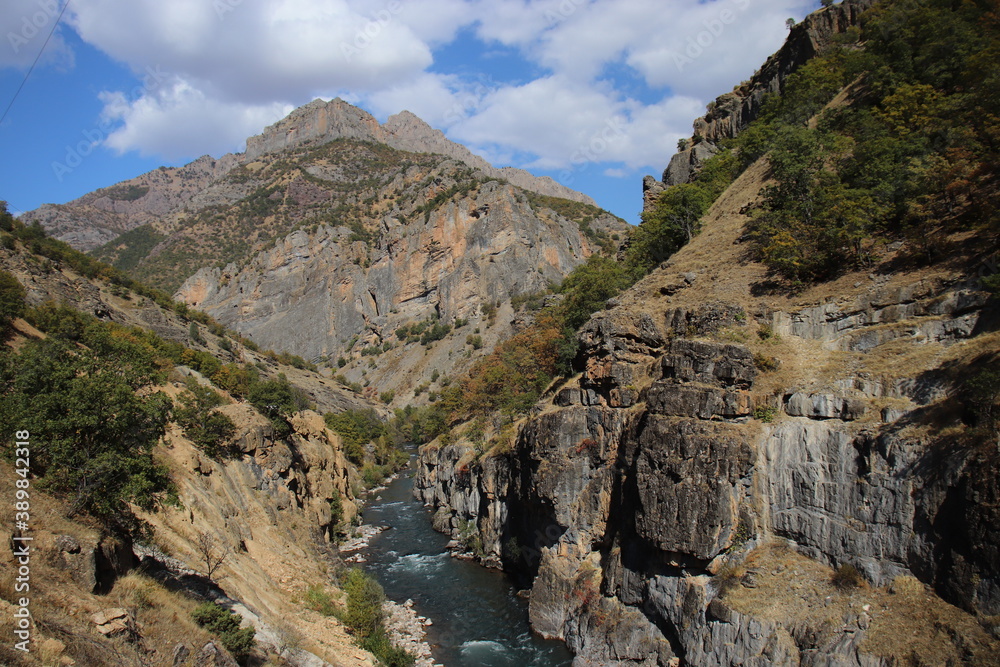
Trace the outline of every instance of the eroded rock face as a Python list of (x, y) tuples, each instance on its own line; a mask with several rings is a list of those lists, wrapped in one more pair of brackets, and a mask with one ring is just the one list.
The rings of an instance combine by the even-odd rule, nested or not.
[[(262, 348), (288, 351), (310, 360), (348, 355), (352, 341), (358, 348), (401, 346), (379, 359), (378, 368), (365, 369), (370, 384), (402, 393), (417, 383), (408, 377), (430, 363), (445, 376), (465, 358), (466, 338), (477, 326), (490, 344), (510, 333), (510, 326), (504, 319), (494, 326), (486, 311), (515, 297), (543, 291), (596, 251), (598, 246), (574, 222), (556, 215), (539, 215), (520, 191), (508, 184), (492, 181), (428, 214), (384, 218), (375, 248), (350, 240), (350, 229), (320, 225), (312, 234), (300, 229), (243, 265), (201, 269), (183, 284), (176, 296), (258, 343)], [(469, 331), (456, 331), (429, 360), (419, 345), (404, 350), (394, 332), (401, 326), (432, 318), (450, 325), (458, 319), (471, 322)], [(620, 231), (625, 224), (606, 214), (591, 222), (592, 227), (606, 232)]]
[[(995, 509), (997, 458), (938, 437), (921, 426), (954, 390), (956, 378), (938, 367), (961, 367), (962, 342), (980, 333), (985, 296), (962, 282), (919, 282), (891, 290), (874, 287), (850, 302), (788, 312), (760, 311), (757, 317), (769, 336), (776, 328), (799, 357), (782, 363), (826, 365), (827, 375), (781, 387), (748, 346), (717, 340), (720, 335), (739, 337), (746, 312), (719, 302), (682, 310), (666, 308), (661, 320), (617, 306), (596, 316), (580, 333), (582, 376), (557, 390), (521, 428), (513, 451), (477, 462), (471, 445), (423, 448), (415, 493), (436, 509), (438, 528), (456, 534), (460, 525), (478, 524), (485, 556), (532, 583), (530, 620), (543, 635), (564, 639), (577, 656), (575, 665), (622, 664), (816, 664), (819, 655), (830, 664), (888, 665), (865, 641), (871, 618), (855, 614), (842, 628), (811, 621), (756, 616), (733, 608), (720, 588), (743, 553), (778, 538), (821, 567), (851, 564), (874, 586), (886, 586), (902, 575), (916, 574), (954, 604), (989, 614), (1000, 605)], [(898, 348), (898, 337), (884, 333), (905, 325), (913, 340), (906, 375), (859, 376), (854, 355), (880, 356)], [(736, 585), (757, 586), (752, 573)], [(857, 348), (857, 340), (872, 340), (872, 347)], [(938, 336), (912, 336), (934, 328)]]

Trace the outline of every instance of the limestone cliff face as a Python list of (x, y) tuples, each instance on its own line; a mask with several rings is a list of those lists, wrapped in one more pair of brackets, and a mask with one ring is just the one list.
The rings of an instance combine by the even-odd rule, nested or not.
[(659, 180), (651, 176), (645, 177), (643, 185), (645, 207), (650, 206), (653, 198), (666, 187), (688, 182), (706, 160), (716, 152), (718, 141), (735, 137), (759, 116), (765, 97), (780, 93), (788, 76), (832, 43), (835, 37), (859, 26), (861, 13), (873, 4), (875, 0), (846, 0), (813, 13), (792, 28), (786, 41), (780, 50), (770, 57), (751, 79), (730, 92), (718, 97), (712, 104), (708, 113), (694, 122), (694, 134), (687, 147), (674, 155)]
[[(981, 369), (998, 364), (997, 302), (979, 284), (990, 258), (975, 252), (947, 265), (884, 275), (855, 273), (791, 296), (768, 290), (765, 267), (747, 262), (740, 241), (747, 218), (740, 213), (764, 184), (766, 166), (758, 163), (745, 172), (709, 212), (702, 233), (660, 268), (593, 317), (580, 333), (579, 375), (550, 391), (521, 425), (512, 451), (486, 456), (469, 443), (424, 446), (416, 487), (419, 498), (436, 509), (435, 525), (457, 537), (475, 525), (483, 542), (483, 560), (518, 573), (531, 587), (530, 620), (538, 632), (567, 641), (579, 665), (900, 664), (914, 649), (894, 641), (903, 630), (929, 661), (990, 664), (998, 645), (971, 614), (990, 617), (1000, 611), (1000, 541), (996, 478), (1000, 469), (995, 440), (969, 426), (964, 383)], [(831, 584), (833, 569), (847, 564), (862, 574), (867, 586), (847, 594)]]
[[(350, 229), (321, 224), (313, 231), (297, 230), (245, 264), (200, 270), (183, 284), (176, 296), (267, 348), (286, 350), (312, 360), (346, 358), (355, 362), (342, 371), (353, 381), (363, 381), (381, 391), (399, 390), (400, 398), (434, 370), (447, 375), (471, 362), (472, 349), (465, 343), (470, 334), (482, 337), (484, 351), (510, 332), (510, 298), (543, 291), (600, 248), (577, 223), (529, 202), (523, 191), (505, 182), (489, 181), (427, 213), (383, 215), (370, 243), (354, 241)], [(411, 341), (408, 345), (394, 334), (398, 327), (432, 319), (448, 325), (468, 321), (430, 349)], [(602, 234), (625, 231), (626, 224), (606, 214), (588, 224)], [(437, 176), (439, 192), (460, 184), (449, 176), (455, 163), (448, 161), (431, 175)], [(358, 351), (379, 347), (377, 368), (371, 368)], [(498, 303), (502, 309), (500, 318), (491, 314)]]

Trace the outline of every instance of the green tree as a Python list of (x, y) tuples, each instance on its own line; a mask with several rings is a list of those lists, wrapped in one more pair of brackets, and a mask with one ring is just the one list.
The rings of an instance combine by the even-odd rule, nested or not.
[(0, 270), (0, 331), (5, 330), (15, 318), (21, 317), (24, 313), (26, 308), (25, 303), (26, 292), (17, 279), (11, 274), (6, 271)]
[(231, 440), (236, 431), (235, 425), (227, 415), (213, 410), (223, 403), (223, 398), (214, 389), (201, 385), (192, 379), (188, 383), (188, 389), (178, 397), (179, 406), (174, 410), (174, 418), (183, 429), (185, 434), (195, 445), (209, 456), (215, 458), (230, 453)]
[[(0, 356), (0, 421), (29, 431), (35, 444), (30, 462), (41, 486), (66, 497), (70, 503), (70, 515), (85, 511), (101, 520), (107, 528), (119, 532), (133, 532), (143, 528), (129, 506), (133, 504), (147, 511), (176, 499), (166, 468), (154, 462), (151, 451), (163, 434), (172, 402), (162, 392), (138, 394), (139, 390), (161, 379), (149, 354), (131, 343), (110, 338), (104, 331), (91, 329), (85, 339), (89, 347), (81, 348), (54, 338), (27, 342), (18, 354)], [(11, 434), (5, 432), (6, 444), (9, 448)]]
[(382, 628), (384, 617), (382, 607), (385, 597), (382, 587), (374, 578), (358, 568), (351, 568), (347, 573), (343, 583), (343, 589), (347, 595), (346, 602), (345, 622), (360, 638), (366, 638), (373, 635)]
[(364, 446), (386, 434), (386, 426), (374, 410), (367, 410), (348, 410), (338, 413), (327, 413), (324, 417), (327, 426), (341, 437), (345, 454), (349, 460), (359, 465), (364, 462)]

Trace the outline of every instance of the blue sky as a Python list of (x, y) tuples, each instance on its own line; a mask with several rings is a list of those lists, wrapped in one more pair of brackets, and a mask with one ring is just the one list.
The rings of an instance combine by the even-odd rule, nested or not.
[(643, 174), (659, 174), (707, 102), (747, 78), (783, 43), (786, 18), (802, 19), (819, 1), (785, 0), (375, 0), (68, 0), (5, 0), (0, 10), (0, 112), (7, 107), (39, 52), (38, 62), (0, 127), (0, 196), (16, 214), (46, 203), (60, 203), (163, 165), (181, 165), (202, 155), (243, 151), (245, 139), (311, 99), (341, 97), (384, 119), (406, 108), (499, 166), (511, 165), (549, 176), (594, 198), (601, 206), (637, 224)]

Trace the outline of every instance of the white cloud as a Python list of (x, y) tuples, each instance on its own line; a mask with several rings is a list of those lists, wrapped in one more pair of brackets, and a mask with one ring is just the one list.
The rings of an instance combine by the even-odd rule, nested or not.
[[(163, 81), (132, 93), (105, 91), (105, 119), (117, 123), (106, 144), (121, 152), (132, 150), (173, 158), (231, 151), (289, 109), (318, 97), (342, 96), (382, 117), (407, 109), (496, 161), (544, 169), (576, 169), (582, 164), (603, 163), (609, 175), (620, 175), (622, 169), (661, 168), (706, 102), (750, 75), (784, 39), (784, 18), (805, 14), (804, 0), (542, 0), (285, 0), (74, 0), (67, 13), (80, 38), (142, 75), (148, 70), (167, 73)], [(523, 59), (496, 76), (504, 85), (475, 70), (485, 61), (481, 54), (499, 43)], [(1, 25), (17, 26), (21, 15), (54, 0), (6, 0)], [(472, 74), (453, 61), (447, 74), (434, 64), (435, 51), (447, 45), (451, 60), (468, 48)], [(63, 41), (55, 39), (52, 58), (71, 56)], [(471, 32), (479, 38), (471, 45), (454, 45)], [(0, 55), (0, 66), (13, 62), (8, 52)], [(626, 82), (619, 73), (631, 70), (634, 80)]]
[(448, 125), (458, 112), (464, 108), (466, 100), (461, 91), (462, 84), (456, 77), (424, 72), (410, 81), (375, 92), (366, 97), (367, 106), (373, 114), (383, 118), (403, 110), (407, 110), (415, 114), (429, 124), (438, 128)]
[(0, 68), (12, 67), (22, 69), (28, 68), (39, 54), (47, 38), (52, 35), (39, 59), (39, 65), (54, 65), (61, 68), (68, 68), (73, 66), (73, 54), (60, 33), (62, 29), (58, 28), (52, 33), (60, 12), (60, 4), (55, 0), (5, 0), (3, 7), (0, 11), (0, 35), (2, 39), (0, 46)]
[(507, 86), (487, 95), (477, 113), (451, 127), (449, 135), (495, 155), (501, 145), (535, 157), (526, 166), (544, 169), (575, 168), (584, 163), (605, 162), (621, 163), (632, 169), (660, 165), (674, 151), (678, 139), (690, 135), (692, 120), (704, 111), (703, 103), (697, 99), (680, 96), (667, 97), (657, 104), (645, 105), (621, 97), (608, 85), (583, 85), (571, 79), (553, 76), (533, 81), (523, 86)]
[(104, 92), (99, 96), (105, 105), (101, 119), (106, 125), (120, 125), (104, 140), (107, 146), (121, 153), (133, 150), (149, 155), (160, 155), (170, 160), (210, 153), (217, 155), (225, 152), (241, 150), (245, 139), (288, 114), (294, 107), (279, 102), (260, 105), (221, 102), (208, 96), (182, 79), (174, 79), (157, 88), (149, 90), (135, 100), (129, 100), (120, 92)]
[[(159, 66), (189, 80), (204, 82), (200, 87), (228, 100), (259, 104), (276, 100), (307, 101), (319, 93), (338, 90), (373, 91), (404, 82), (422, 71), (432, 63), (431, 48), (402, 19), (402, 12), (362, 13), (353, 10), (346, 1), (288, 0), (273, 3), (191, 0), (160, 2), (129, 0), (76, 0), (71, 9), (74, 26), (83, 39), (132, 67)], [(219, 6), (230, 7), (224, 12), (217, 11)]]

